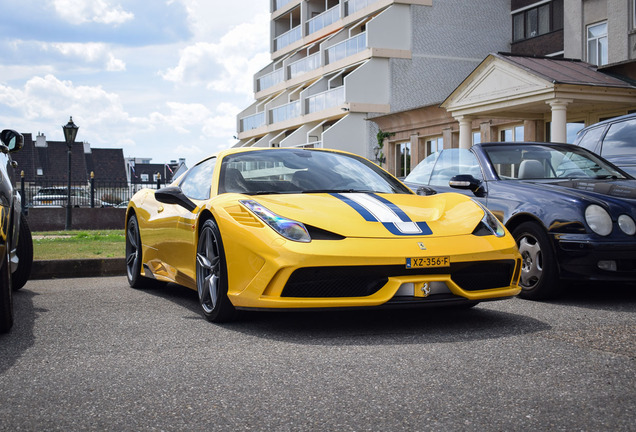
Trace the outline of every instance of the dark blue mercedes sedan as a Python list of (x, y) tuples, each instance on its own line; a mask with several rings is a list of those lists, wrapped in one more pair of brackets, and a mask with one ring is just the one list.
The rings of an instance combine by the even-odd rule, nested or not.
[(559, 280), (596, 280), (636, 282), (636, 179), (599, 156), (583, 148), (567, 144), (525, 143), (481, 143), (466, 149), (444, 149), (425, 158), (403, 181), (416, 192), (424, 195), (461, 190), (486, 206), (502, 221), (515, 238), (523, 258), (521, 281), (522, 288), (521, 297), (538, 300), (557, 296), (562, 285)]

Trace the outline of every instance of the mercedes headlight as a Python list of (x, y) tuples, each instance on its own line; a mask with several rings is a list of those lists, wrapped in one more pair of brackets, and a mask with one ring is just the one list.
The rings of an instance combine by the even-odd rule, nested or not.
[(611, 217), (607, 211), (603, 208), (597, 205), (593, 204), (587, 207), (585, 211), (585, 219), (589, 227), (597, 234), (602, 236), (606, 236), (610, 234), (612, 230), (612, 221)]
[(635, 221), (629, 216), (624, 214), (618, 217), (618, 224), (620, 228), (625, 234), (632, 235), (636, 234), (636, 225)]
[(242, 204), (265, 223), (286, 239), (299, 242), (311, 242), (311, 238), (306, 228), (302, 223), (279, 216), (265, 207), (253, 200), (241, 200), (240, 203)]

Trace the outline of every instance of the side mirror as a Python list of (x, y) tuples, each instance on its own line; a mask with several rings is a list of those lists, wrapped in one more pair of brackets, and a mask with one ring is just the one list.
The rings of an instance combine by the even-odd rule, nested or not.
[(453, 188), (472, 191), (476, 195), (483, 191), (482, 182), (471, 175), (467, 174), (461, 174), (455, 176), (451, 178), (449, 182), (449, 186)]
[(13, 130), (5, 129), (0, 134), (0, 140), (4, 146), (5, 146), (9, 152), (19, 151), (23, 146), (24, 140), (23, 136), (19, 133)]
[(416, 193), (418, 195), (432, 195), (437, 194), (437, 191), (429, 187), (425, 186), (421, 186), (417, 188)]
[(155, 198), (160, 202), (166, 204), (173, 204), (178, 205), (186, 209), (191, 212), (198, 206), (186, 196), (179, 187), (175, 186), (168, 186), (163, 188), (162, 188), (155, 191)]

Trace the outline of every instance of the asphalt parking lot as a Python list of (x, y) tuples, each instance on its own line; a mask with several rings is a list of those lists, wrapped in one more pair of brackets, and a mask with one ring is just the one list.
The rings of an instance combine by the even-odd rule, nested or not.
[(542, 303), (517, 299), (481, 304), (471, 310), (420, 310), (301, 313), (252, 313), (233, 324), (213, 325), (202, 319), (195, 292), (173, 285), (148, 292), (129, 289), (125, 277), (33, 280), (14, 296), (16, 323), (10, 334), (0, 335), (0, 431), (61, 430), (352, 431), (497, 430), (636, 431), (636, 287), (599, 285), (568, 292), (562, 300)]

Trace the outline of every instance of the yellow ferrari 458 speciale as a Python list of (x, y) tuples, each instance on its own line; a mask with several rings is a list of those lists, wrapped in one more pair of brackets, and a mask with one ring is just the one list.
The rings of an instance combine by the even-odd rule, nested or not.
[(452, 304), (471, 306), (481, 301), (509, 298), (519, 293), (520, 257), (514, 239), (488, 210), (475, 201), (461, 194), (447, 193), (430, 196), (418, 196), (391, 175), (365, 158), (335, 150), (287, 148), (252, 148), (221, 151), (194, 166), (170, 185), (158, 190), (144, 189), (135, 194), (127, 208), (126, 223), (127, 278), (132, 287), (145, 287), (153, 280), (177, 283), (197, 290), (204, 315), (210, 321), (221, 322), (233, 319), (237, 309), (287, 309), (413, 306)]

